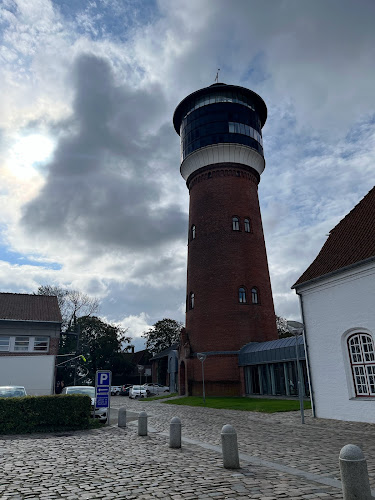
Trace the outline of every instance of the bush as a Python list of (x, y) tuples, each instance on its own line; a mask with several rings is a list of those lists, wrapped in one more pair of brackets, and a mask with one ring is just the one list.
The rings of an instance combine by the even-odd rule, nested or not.
[(91, 416), (91, 398), (86, 395), (53, 395), (51, 396), (29, 396), (13, 398), (0, 398), (0, 434), (16, 434), (36, 432), (49, 432), (90, 428), (93, 420)]

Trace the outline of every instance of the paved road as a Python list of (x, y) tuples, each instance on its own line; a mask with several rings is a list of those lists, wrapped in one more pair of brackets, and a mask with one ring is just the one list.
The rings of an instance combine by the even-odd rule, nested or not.
[[(122, 406), (135, 413), (145, 409), (149, 416), (149, 426), (155, 430), (146, 437), (137, 436), (137, 422), (131, 422), (125, 430), (112, 425), (99, 430), (59, 434), (4, 437), (0, 439), (0, 499), (53, 499), (58, 498), (79, 499), (140, 499), (161, 498), (178, 500), (187, 499), (232, 499), (241, 497), (266, 500), (277, 499), (342, 499), (341, 491), (336, 486), (339, 478), (338, 455), (342, 445), (352, 442), (362, 447), (368, 459), (372, 487), (375, 487), (375, 443), (372, 437), (375, 429), (373, 425), (347, 423), (313, 419), (307, 415), (305, 427), (300, 424), (298, 412), (271, 415), (203, 408), (180, 407), (153, 402), (134, 401), (120, 396), (111, 398), (114, 410)], [(220, 452), (220, 430), (225, 423), (230, 423), (237, 429), (242, 468), (237, 471), (223, 470)], [(169, 449), (166, 433), (172, 416), (178, 416), (182, 419), (184, 440), (182, 450)], [(111, 411), (113, 419), (116, 411)]]

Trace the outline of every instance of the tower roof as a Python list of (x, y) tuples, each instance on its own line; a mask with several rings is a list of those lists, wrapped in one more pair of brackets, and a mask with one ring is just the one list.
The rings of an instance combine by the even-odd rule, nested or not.
[(369, 192), (330, 232), (327, 240), (316, 258), (291, 288), (295, 288), (304, 283), (318, 278), (340, 269), (360, 262), (370, 258), (375, 257), (375, 186)]
[(260, 119), (262, 128), (267, 120), (267, 108), (265, 103), (261, 97), (251, 90), (244, 87), (222, 83), (215, 83), (207, 87), (203, 88), (192, 93), (183, 99), (177, 106), (173, 116), (173, 122), (175, 130), (179, 135), (180, 125), (182, 120), (192, 100), (205, 95), (215, 93), (219, 93), (220, 91), (233, 92), (239, 92), (249, 98), (253, 101)]

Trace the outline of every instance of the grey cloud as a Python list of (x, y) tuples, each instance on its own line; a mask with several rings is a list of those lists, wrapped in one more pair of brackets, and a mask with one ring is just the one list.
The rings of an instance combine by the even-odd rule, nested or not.
[[(26, 230), (59, 238), (75, 238), (91, 247), (91, 252), (107, 251), (117, 247), (125, 249), (139, 250), (166, 244), (184, 237), (186, 232), (187, 216), (175, 202), (168, 203), (158, 179), (158, 168), (178, 177), (178, 148), (175, 155), (165, 153), (174, 133), (171, 125), (165, 125), (150, 131), (150, 123), (156, 123), (165, 103), (161, 89), (155, 86), (146, 91), (129, 89), (126, 85), (117, 86), (107, 60), (87, 54), (77, 59), (73, 72), (73, 81), (76, 91), (69, 131), (59, 142), (54, 158), (48, 168), (47, 182), (38, 196), (24, 207), (22, 222)], [(149, 164), (158, 160), (163, 165), (154, 170)]]

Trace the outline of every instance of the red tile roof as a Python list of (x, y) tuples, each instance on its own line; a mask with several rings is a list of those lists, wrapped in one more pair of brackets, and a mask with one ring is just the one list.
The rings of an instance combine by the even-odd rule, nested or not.
[(292, 288), (332, 272), (365, 260), (375, 256), (375, 186), (331, 231), (327, 240), (316, 258), (296, 282)]
[(0, 320), (3, 319), (29, 321), (53, 322), (60, 323), (62, 322), (61, 315), (56, 296), (32, 295), (26, 294), (4, 293), (0, 293)]

